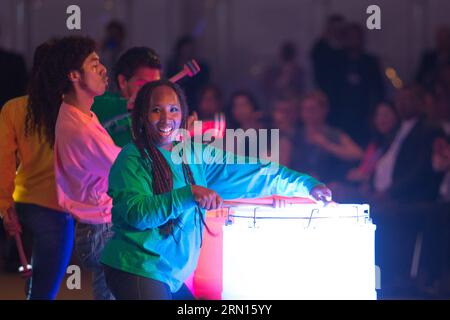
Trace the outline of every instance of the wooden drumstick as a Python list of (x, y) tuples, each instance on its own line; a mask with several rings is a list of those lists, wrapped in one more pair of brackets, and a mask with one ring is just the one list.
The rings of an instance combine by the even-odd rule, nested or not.
[(296, 197), (288, 197), (276, 195), (271, 196), (263, 198), (253, 199), (249, 199), (227, 200), (223, 201), (223, 207), (234, 207), (243, 205), (258, 206), (262, 207), (283, 208), (290, 204), (315, 204), (316, 202), (308, 198)]
[(252, 206), (269, 207), (274, 207), (274, 204), (272, 203), (261, 203), (243, 202), (226, 200), (222, 202), (224, 203), (223, 204), (222, 207), (227, 208), (227, 207), (246, 206)]
[(173, 82), (177, 82), (178, 81), (186, 76), (192, 77), (196, 75), (200, 71), (200, 67), (196, 61), (194, 60), (190, 60), (184, 65), (183, 70), (182, 70), (178, 73), (170, 78), (169, 81)]
[(31, 277), (32, 273), (32, 267), (28, 262), (24, 251), (22, 242), (21, 237), (19, 233), (16, 233), (14, 236), (20, 259), (21, 265), (19, 268), (19, 272), (23, 278), (27, 278)]

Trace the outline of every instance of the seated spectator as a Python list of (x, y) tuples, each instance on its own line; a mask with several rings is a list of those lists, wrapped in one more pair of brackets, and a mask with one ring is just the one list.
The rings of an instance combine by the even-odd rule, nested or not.
[(280, 95), (297, 95), (302, 94), (305, 88), (304, 70), (300, 65), (298, 61), (298, 54), (296, 45), (292, 42), (284, 42), (280, 48), (278, 61), (265, 72), (263, 85), (267, 95), (267, 99), (271, 100)]
[(236, 129), (241, 127), (244, 131), (251, 128), (258, 129), (263, 127), (262, 119), (263, 114), (258, 105), (254, 96), (249, 92), (242, 90), (233, 93), (231, 97), (227, 112), (228, 112), (227, 116), (228, 128)]
[[(448, 183), (440, 184), (442, 174), (448, 170), (447, 161), (449, 155), (446, 149), (447, 143), (442, 138), (442, 131), (437, 127), (432, 126), (424, 116), (425, 92), (422, 87), (412, 85), (399, 90), (396, 96), (395, 105), (401, 120), (400, 126), (390, 146), (377, 163), (373, 180), (373, 186), (376, 192), (374, 196), (366, 200), (371, 206), (372, 217), (377, 226), (376, 259), (383, 271), (382, 285), (384, 293), (399, 295), (410, 294), (414, 292), (424, 294), (424, 285), (427, 293), (442, 269), (437, 264), (441, 257), (440, 248), (445, 249), (445, 242), (440, 237), (447, 234), (447, 230), (442, 231), (449, 224), (443, 224), (439, 214), (448, 212), (448, 204), (433, 202), (438, 198), (440, 185), (441, 191), (440, 196), (444, 202), (448, 191)], [(420, 267), (413, 268), (415, 257), (420, 257)]]
[[(279, 131), (278, 156), (280, 164), (286, 166), (293, 167), (292, 157), (294, 150), (294, 144), (296, 140), (296, 127), (299, 119), (295, 116), (297, 112), (297, 99), (292, 96), (282, 96), (276, 98), (273, 103), (272, 109), (271, 120), (273, 129), (278, 129)], [(271, 150), (271, 153), (276, 152), (276, 150)]]
[[(363, 155), (363, 150), (345, 133), (336, 128), (329, 126), (326, 122), (327, 114), (329, 110), (328, 99), (322, 92), (313, 92), (306, 95), (302, 100), (300, 108), (300, 119), (302, 123), (302, 127), (297, 131), (296, 136), (294, 159), (293, 167), (303, 168), (304, 171), (321, 177), (322, 180), (327, 181), (338, 180), (343, 179), (344, 174), (352, 163), (361, 159)], [(293, 117), (290, 113), (287, 117)]]
[(376, 198), (383, 201), (390, 200), (401, 202), (426, 201), (432, 201), (436, 199), (441, 178), (441, 174), (435, 172), (432, 167), (432, 146), (435, 139), (443, 134), (441, 130), (430, 125), (424, 115), (425, 91), (417, 85), (410, 85), (399, 90), (396, 96), (395, 105), (401, 120), (400, 127), (387, 151), (378, 161), (375, 168), (373, 185), (377, 194)]
[[(433, 145), (433, 167), (436, 171), (444, 173), (444, 177), (439, 190), (439, 198), (440, 202), (434, 205), (438, 207), (433, 210), (440, 212), (446, 217), (437, 229), (432, 232), (438, 235), (438, 242), (434, 245), (441, 250), (441, 256), (439, 262), (443, 265), (440, 265), (439, 282), (439, 287), (440, 294), (446, 298), (450, 297), (450, 237), (448, 231), (450, 224), (450, 220), (447, 218), (450, 207), (450, 142), (448, 136), (446, 139), (438, 137)], [(443, 220), (439, 220), (440, 223)]]
[(188, 127), (192, 135), (201, 133), (196, 128), (192, 127), (193, 121), (202, 121), (201, 135), (212, 129), (214, 130), (212, 137), (224, 137), (226, 127), (226, 123), (223, 104), (222, 93), (219, 87), (210, 84), (201, 89), (198, 100), (199, 102), (197, 112), (194, 111), (192, 116), (188, 118)]
[(359, 166), (349, 171), (347, 175), (347, 180), (352, 182), (363, 183), (363, 184), (368, 183), (374, 171), (376, 163), (379, 159), (389, 147), (394, 137), (399, 126), (399, 120), (398, 115), (393, 105), (387, 102), (383, 102), (378, 104), (375, 110), (373, 118), (373, 137), (366, 149), (362, 160)]
[(450, 143), (445, 138), (439, 138), (434, 141), (433, 147), (433, 154), (432, 159), (433, 169), (439, 172), (444, 172), (445, 175), (439, 190), (440, 199), (446, 202), (450, 202)]
[[(256, 157), (256, 154), (251, 155), (250, 152), (257, 153), (260, 157), (265, 155), (268, 153), (260, 153), (260, 141), (257, 129), (267, 128), (263, 118), (263, 114), (258, 105), (254, 96), (249, 91), (240, 90), (232, 94), (227, 110), (227, 129), (235, 129), (234, 143), (232, 146), (228, 144), (228, 151), (245, 156), (252, 156)], [(270, 151), (270, 145), (264, 145), (262, 151)], [(268, 136), (266, 141), (270, 141)], [(236, 129), (241, 129), (241, 132)]]

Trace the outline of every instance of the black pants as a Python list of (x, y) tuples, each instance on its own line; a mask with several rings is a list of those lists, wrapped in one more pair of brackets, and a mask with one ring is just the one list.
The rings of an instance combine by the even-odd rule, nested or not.
[(168, 285), (160, 281), (144, 277), (126, 272), (104, 265), (104, 269), (106, 278), (107, 285), (117, 300), (194, 300), (195, 298), (185, 284), (175, 293), (171, 293), (170, 289)]
[(74, 239), (74, 219), (67, 213), (33, 204), (23, 203), (16, 203), (15, 206), (22, 226), (28, 231), (31, 236), (32, 246), (32, 255), (31, 262), (33, 269), (33, 273), (28, 288), (27, 299), (48, 300), (55, 300), (65, 275), (67, 267), (70, 261)]

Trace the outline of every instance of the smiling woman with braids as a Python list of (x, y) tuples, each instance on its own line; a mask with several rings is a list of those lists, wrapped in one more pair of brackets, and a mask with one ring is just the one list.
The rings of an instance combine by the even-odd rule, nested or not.
[(148, 83), (139, 91), (133, 111), (133, 142), (123, 148), (110, 171), (108, 193), (113, 199), (112, 217), (114, 236), (106, 245), (102, 257), (108, 286), (117, 299), (193, 299), (192, 294), (183, 283), (196, 267), (202, 242), (202, 232), (207, 227), (204, 221), (205, 210), (217, 209), (222, 205), (222, 199), (249, 198), (278, 194), (290, 196), (311, 196), (317, 200), (325, 198), (331, 201), (331, 190), (311, 177), (280, 166), (273, 173), (274, 163), (261, 164), (258, 160), (253, 164), (237, 162), (237, 156), (212, 148), (210, 161), (201, 160), (206, 146), (192, 145), (193, 154), (183, 156), (186, 161), (180, 163), (174, 160), (181, 152), (173, 138), (179, 128), (186, 129), (187, 106), (183, 93), (177, 85), (165, 80)]

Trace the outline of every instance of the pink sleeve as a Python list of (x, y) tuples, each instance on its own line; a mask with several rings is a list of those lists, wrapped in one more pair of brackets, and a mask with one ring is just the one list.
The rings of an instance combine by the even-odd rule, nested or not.
[(85, 131), (72, 134), (68, 131), (59, 135), (55, 147), (55, 160), (56, 178), (59, 204), (76, 216), (81, 217), (89, 217), (101, 214), (110, 214), (112, 205), (112, 199), (107, 195), (108, 185), (108, 179), (109, 171), (120, 149), (107, 141), (103, 141), (90, 133)]

